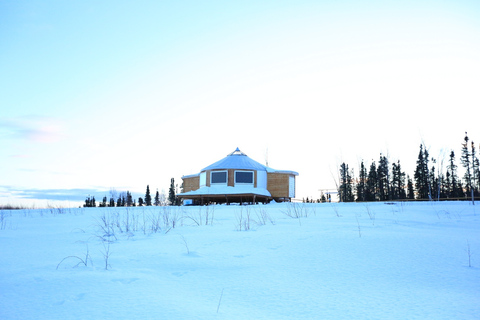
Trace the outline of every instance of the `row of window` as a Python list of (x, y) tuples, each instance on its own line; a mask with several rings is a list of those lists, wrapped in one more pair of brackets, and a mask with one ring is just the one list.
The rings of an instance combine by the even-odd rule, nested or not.
[[(254, 184), (254, 175), (253, 171), (235, 171), (234, 174), (234, 178), (235, 184), (252, 185)], [(220, 184), (226, 185), (228, 180), (228, 171), (224, 170), (226, 171), (212, 171), (211, 174), (210, 181), (211, 185), (222, 185)]]

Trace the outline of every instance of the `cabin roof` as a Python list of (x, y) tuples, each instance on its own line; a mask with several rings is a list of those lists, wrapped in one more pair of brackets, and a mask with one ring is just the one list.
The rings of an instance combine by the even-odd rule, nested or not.
[(249, 157), (244, 153), (237, 148), (237, 149), (222, 159), (202, 169), (201, 171), (213, 170), (228, 169), (253, 170), (262, 171), (273, 172), (276, 171), (254, 160)]

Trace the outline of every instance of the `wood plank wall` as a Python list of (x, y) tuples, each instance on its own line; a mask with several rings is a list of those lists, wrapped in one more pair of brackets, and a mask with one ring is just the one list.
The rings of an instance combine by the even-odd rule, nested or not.
[(289, 178), (290, 174), (280, 173), (267, 173), (267, 189), (271, 194), (273, 198), (289, 198)]
[(228, 169), (228, 179), (227, 177), (228, 181), (227, 186), (234, 187), (235, 178), (234, 175), (234, 171), (236, 170), (232, 169)]
[(200, 180), (199, 176), (195, 176), (195, 177), (184, 178), (183, 181), (183, 192), (195, 191), (195, 190), (199, 189), (199, 180)]

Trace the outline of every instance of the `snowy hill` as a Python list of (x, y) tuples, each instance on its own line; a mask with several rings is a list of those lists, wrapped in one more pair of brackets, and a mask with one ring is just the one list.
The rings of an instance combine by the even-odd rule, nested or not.
[(318, 204), (276, 204), (252, 206), (99, 208), (7, 211), (0, 212), (0, 319), (434, 319), (478, 319), (480, 314), (480, 209), (467, 202), (424, 202), (420, 203)]

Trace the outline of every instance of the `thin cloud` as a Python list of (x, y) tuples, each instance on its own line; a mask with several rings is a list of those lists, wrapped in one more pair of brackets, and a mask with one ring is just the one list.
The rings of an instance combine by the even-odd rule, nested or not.
[(3, 136), (6, 137), (40, 143), (52, 143), (61, 140), (64, 136), (64, 125), (59, 119), (45, 116), (30, 115), (22, 117), (2, 119), (0, 121), (0, 128), (3, 129)]
[[(106, 190), (89, 188), (61, 189), (18, 189), (12, 186), (0, 186), (0, 197), (12, 197), (25, 199), (42, 200), (76, 201), (84, 201), (88, 197), (94, 196), (98, 202), (105, 196), (110, 199), (110, 192)], [(132, 196), (136, 199), (144, 196), (143, 194), (132, 192)], [(121, 194), (123, 192), (118, 190), (117, 194)]]
[(10, 155), (11, 158), (29, 158), (33, 157), (31, 155), (23, 154), (16, 154), (14, 155)]
[(17, 189), (11, 186), (2, 186), (3, 192), (1, 193), (5, 196), (6, 195), (14, 196), (17, 198), (29, 199), (48, 200), (56, 200), (79, 201), (83, 201), (87, 196), (91, 195), (95, 195), (102, 193), (102, 190), (92, 189)]

